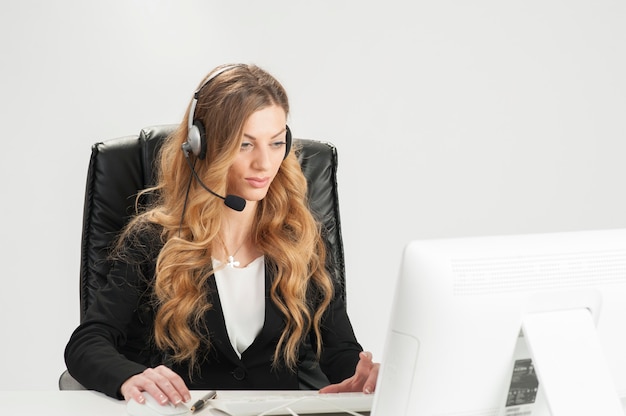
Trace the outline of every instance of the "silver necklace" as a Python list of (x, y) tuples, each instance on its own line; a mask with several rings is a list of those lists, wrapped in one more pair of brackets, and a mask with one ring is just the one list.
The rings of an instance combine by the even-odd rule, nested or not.
[[(232, 255), (228, 255), (227, 257), (227, 261), (226, 265), (232, 268), (238, 267), (240, 266), (240, 262), (235, 260), (235, 257), (239, 251), (241, 249), (248, 239), (247, 237), (235, 251)], [(225, 252), (228, 253), (228, 250), (222, 237), (220, 235), (220, 239), (224, 248)]]

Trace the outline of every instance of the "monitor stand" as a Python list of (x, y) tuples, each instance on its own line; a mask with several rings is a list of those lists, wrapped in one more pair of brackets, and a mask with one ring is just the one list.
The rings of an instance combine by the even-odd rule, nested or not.
[(522, 325), (523, 335), (529, 355), (532, 359), (539, 383), (537, 408), (533, 410), (532, 416), (537, 416), (545, 414), (553, 416), (587, 416), (591, 415), (614, 416), (625, 416), (601, 347), (590, 311), (584, 308), (557, 311), (530, 313), (525, 316)]

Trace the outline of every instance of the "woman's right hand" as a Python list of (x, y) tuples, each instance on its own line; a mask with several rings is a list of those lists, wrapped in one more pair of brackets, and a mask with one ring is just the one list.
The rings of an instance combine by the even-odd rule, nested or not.
[(188, 402), (191, 398), (189, 390), (180, 376), (166, 366), (161, 365), (155, 368), (148, 368), (141, 373), (133, 376), (126, 380), (122, 385), (120, 390), (126, 401), (133, 399), (139, 403), (145, 402), (142, 392), (148, 393), (160, 403), (164, 405), (170, 402), (176, 405), (182, 402)]

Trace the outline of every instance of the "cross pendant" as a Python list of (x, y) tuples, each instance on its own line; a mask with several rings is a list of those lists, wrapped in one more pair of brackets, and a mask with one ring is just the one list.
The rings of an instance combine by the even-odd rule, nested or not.
[(237, 267), (241, 264), (240, 263), (239, 261), (235, 261), (234, 256), (228, 256), (228, 259), (227, 266), (233, 267), (231, 268)]

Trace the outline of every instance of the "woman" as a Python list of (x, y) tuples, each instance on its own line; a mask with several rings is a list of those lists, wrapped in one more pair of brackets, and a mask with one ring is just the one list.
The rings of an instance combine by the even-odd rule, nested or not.
[(326, 254), (319, 227), (306, 206), (306, 181), (291, 148), (291, 136), (286, 120), (289, 109), (286, 93), (278, 81), (257, 66), (231, 65), (215, 69), (199, 87), (186, 115), (186, 121), (166, 140), (160, 154), (157, 185), (149, 191), (158, 196), (152, 206), (138, 214), (122, 233), (113, 254), (113, 264), (106, 287), (101, 291), (67, 344), (65, 356), (69, 372), (87, 388), (98, 390), (114, 397), (144, 401), (144, 390), (163, 404), (190, 400), (189, 389), (299, 389), (299, 373), (307, 372), (324, 381), (322, 392), (355, 391), (373, 392), (379, 367), (357, 342), (340, 296), (335, 296), (332, 278), (325, 267)]

